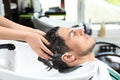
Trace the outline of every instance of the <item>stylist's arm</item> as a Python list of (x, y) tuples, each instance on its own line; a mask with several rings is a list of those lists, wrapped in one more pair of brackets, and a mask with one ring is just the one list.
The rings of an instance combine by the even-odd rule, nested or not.
[(45, 53), (49, 53), (47, 54), (52, 55), (52, 52), (43, 44), (49, 45), (49, 42), (44, 38), (45, 34), (46, 33), (40, 30), (30, 28), (19, 24), (12, 21), (1, 16), (0, 17), (0, 39), (9, 40), (21, 40), (27, 42), (30, 46), (38, 55), (39, 56), (44, 59), (47, 59), (45, 60), (52, 58)]

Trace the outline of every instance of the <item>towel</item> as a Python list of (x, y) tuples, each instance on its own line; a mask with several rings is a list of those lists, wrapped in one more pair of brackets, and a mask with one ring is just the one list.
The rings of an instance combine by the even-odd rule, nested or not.
[[(71, 72), (60, 74), (57, 76), (65, 78), (64, 79), (64, 80), (120, 80), (120, 74), (118, 73), (106, 64), (103, 62), (97, 59), (94, 61), (87, 62), (79, 65), (83, 67), (80, 67), (77, 69)], [(63, 79), (58, 78), (61, 80), (63, 80)], [(67, 76), (69, 76), (69, 79), (68, 78)]]
[(96, 60), (94, 63), (97, 65), (98, 69), (94, 76), (92, 80), (112, 80), (111, 76), (110, 75), (108, 70), (108, 66), (104, 63), (102, 61)]

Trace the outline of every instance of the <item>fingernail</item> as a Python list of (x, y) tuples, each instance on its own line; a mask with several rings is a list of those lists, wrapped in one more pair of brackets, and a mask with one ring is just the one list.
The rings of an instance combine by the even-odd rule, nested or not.
[(52, 56), (55, 54), (51, 53)]
[(52, 59), (52, 57), (48, 58), (51, 59)]

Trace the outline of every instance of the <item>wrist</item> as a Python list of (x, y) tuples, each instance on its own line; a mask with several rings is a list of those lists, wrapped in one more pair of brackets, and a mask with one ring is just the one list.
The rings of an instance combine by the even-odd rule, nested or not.
[(21, 40), (27, 42), (27, 38), (30, 36), (30, 32), (24, 31), (23, 31), (22, 35)]

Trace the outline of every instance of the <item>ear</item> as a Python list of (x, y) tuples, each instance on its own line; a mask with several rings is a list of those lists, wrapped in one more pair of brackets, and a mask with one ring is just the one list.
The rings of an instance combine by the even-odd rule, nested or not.
[(61, 57), (63, 61), (67, 63), (71, 63), (71, 62), (75, 61), (75, 56), (70, 53), (64, 53), (66, 54), (62, 55), (62, 57)]

